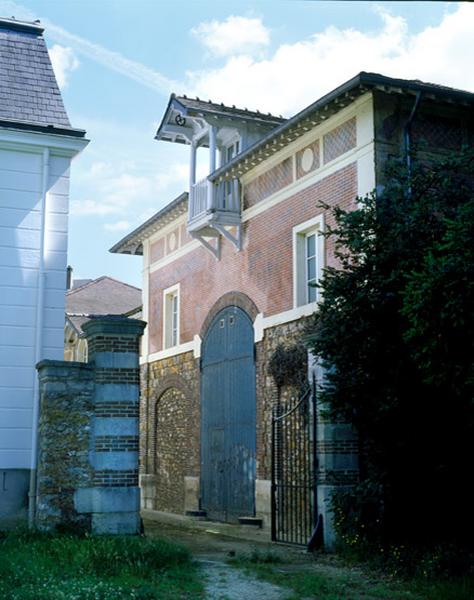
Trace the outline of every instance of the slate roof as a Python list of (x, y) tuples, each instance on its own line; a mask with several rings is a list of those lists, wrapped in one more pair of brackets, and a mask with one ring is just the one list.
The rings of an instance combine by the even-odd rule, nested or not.
[(66, 317), (72, 324), (79, 334), (82, 326), (93, 315), (123, 315), (135, 311), (141, 307), (142, 297), (140, 289), (107, 276), (102, 276), (79, 287), (75, 287), (66, 292)]
[(257, 110), (253, 111), (246, 108), (238, 108), (234, 105), (228, 106), (221, 103), (212, 102), (211, 100), (205, 101), (198, 98), (189, 98), (185, 95), (181, 96), (176, 96), (172, 94), (180, 104), (190, 112), (195, 113), (204, 112), (208, 114), (214, 114), (220, 116), (228, 116), (239, 117), (245, 119), (251, 118), (269, 122), (275, 124), (283, 123), (286, 119), (281, 116), (277, 116), (270, 113), (265, 114)]
[(43, 36), (43, 29), (38, 22), (30, 23), (0, 17), (0, 126), (35, 130), (47, 128), (48, 132), (82, 137), (86, 133), (82, 130), (72, 128), (63, 103)]

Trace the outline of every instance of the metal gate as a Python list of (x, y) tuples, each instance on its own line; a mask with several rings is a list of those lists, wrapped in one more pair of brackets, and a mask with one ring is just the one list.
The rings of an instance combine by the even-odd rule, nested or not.
[(315, 452), (316, 428), (314, 383), (300, 397), (292, 398), (283, 403), (280, 398), (272, 414), (272, 540), (279, 542), (310, 546), (315, 536), (317, 517), (315, 475), (316, 457)]
[(255, 512), (256, 397), (255, 384), (254, 339), (253, 325), (246, 313), (237, 307), (228, 307), (218, 313), (211, 324), (202, 346), (201, 379), (201, 507), (211, 519), (236, 523), (241, 516), (254, 516)]

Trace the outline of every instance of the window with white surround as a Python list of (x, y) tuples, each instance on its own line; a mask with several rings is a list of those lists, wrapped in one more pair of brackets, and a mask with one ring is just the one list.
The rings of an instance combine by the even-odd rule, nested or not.
[(319, 282), (324, 264), (324, 238), (322, 234), (323, 230), (323, 214), (298, 225), (293, 228), (293, 294), (294, 308), (316, 302), (319, 300), (319, 289), (314, 285)]
[(179, 284), (178, 284), (164, 290), (163, 295), (163, 345), (164, 349), (173, 347), (179, 345), (179, 312), (180, 306), (179, 297)]

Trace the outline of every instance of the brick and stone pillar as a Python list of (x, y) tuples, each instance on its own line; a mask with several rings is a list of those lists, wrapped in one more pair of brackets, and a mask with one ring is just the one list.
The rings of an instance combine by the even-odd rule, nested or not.
[[(357, 483), (359, 476), (359, 460), (357, 435), (352, 425), (342, 420), (331, 420), (327, 415), (327, 407), (317, 401), (316, 406), (317, 415), (316, 444), (317, 470), (316, 475), (318, 514), (322, 515), (323, 521), (323, 536), (324, 548), (330, 551), (335, 549), (336, 536), (332, 506), (332, 499), (334, 494), (341, 490), (349, 488)], [(313, 356), (309, 353), (309, 374), (311, 378), (314, 374), (319, 385), (323, 380), (325, 374), (315, 361)]]
[(44, 360), (37, 365), (41, 400), (40, 412), (36, 507), (36, 525), (43, 529), (67, 528), (80, 529), (98, 534), (134, 534), (140, 532), (138, 472), (139, 363), (139, 340), (146, 323), (118, 316), (95, 317), (83, 326), (88, 342), (90, 363)]
[(139, 341), (146, 324), (142, 321), (116, 316), (94, 317), (83, 326), (88, 342), (89, 363), (94, 369), (94, 409), (89, 447), (93, 472), (91, 488), (76, 491), (76, 504), (79, 511), (91, 514), (91, 532), (101, 534), (134, 534), (140, 532), (140, 496), (138, 484), (139, 410)]

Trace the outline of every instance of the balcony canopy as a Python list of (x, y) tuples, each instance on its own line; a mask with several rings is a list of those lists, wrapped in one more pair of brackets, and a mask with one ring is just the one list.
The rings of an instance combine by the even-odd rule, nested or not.
[[(278, 126), (285, 121), (285, 118), (250, 110), (232, 107), (210, 101), (205, 101), (198, 98), (189, 98), (185, 96), (178, 96), (172, 94), (163, 118), (154, 139), (186, 144), (191, 144), (192, 140), (204, 130), (206, 125), (214, 125), (220, 128), (238, 128), (249, 126), (262, 129), (263, 133)], [(207, 139), (204, 139), (198, 144), (203, 147), (208, 147), (209, 143)]]

